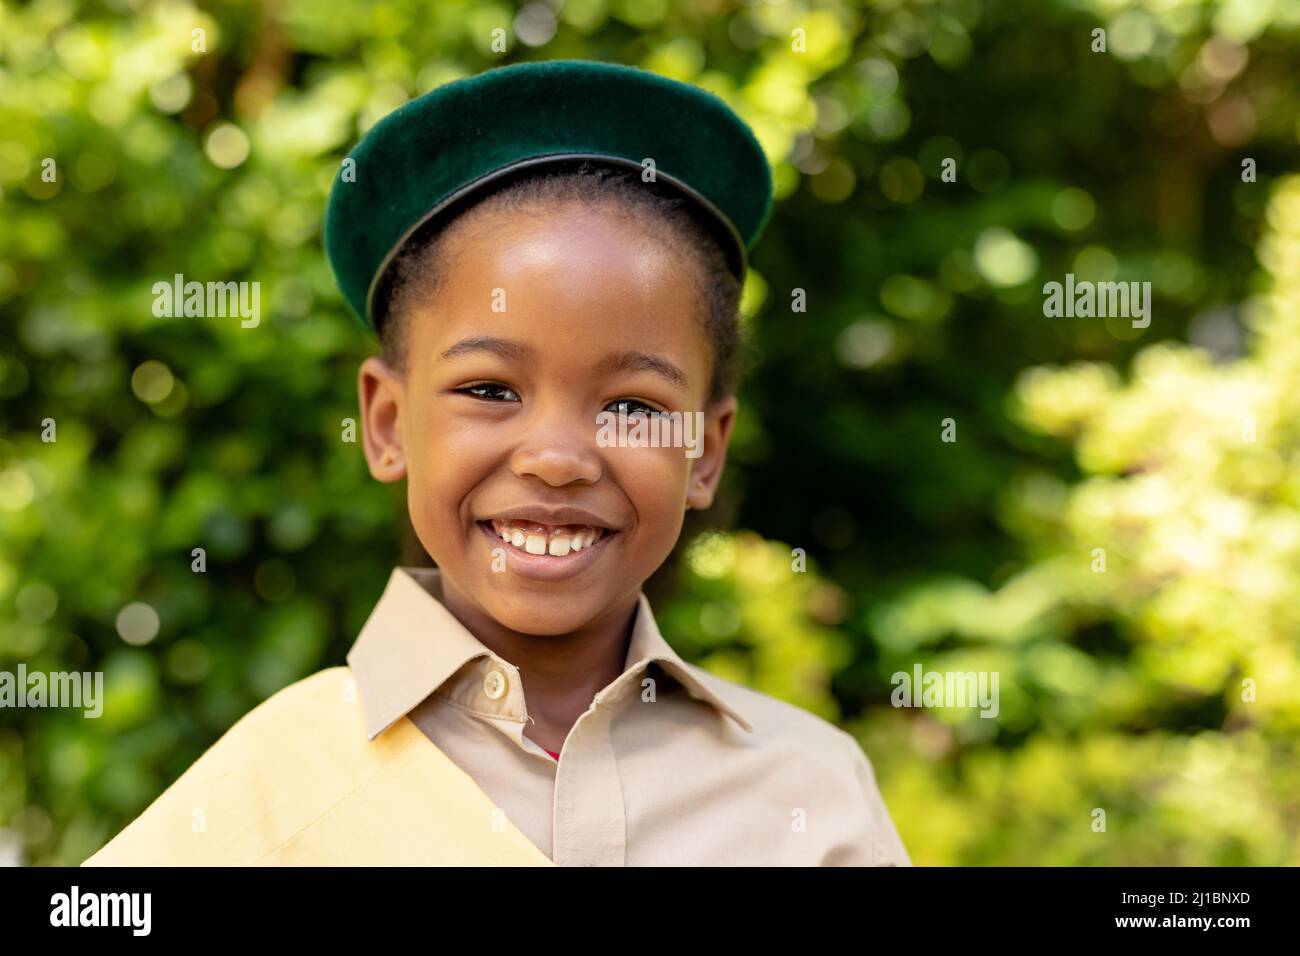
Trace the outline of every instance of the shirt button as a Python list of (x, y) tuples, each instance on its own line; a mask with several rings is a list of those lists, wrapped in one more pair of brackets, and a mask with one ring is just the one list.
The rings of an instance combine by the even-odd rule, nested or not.
[(484, 683), (484, 692), (487, 697), (492, 700), (498, 700), (504, 696), (507, 690), (507, 681), (504, 675), (498, 670), (492, 670), (486, 677)]

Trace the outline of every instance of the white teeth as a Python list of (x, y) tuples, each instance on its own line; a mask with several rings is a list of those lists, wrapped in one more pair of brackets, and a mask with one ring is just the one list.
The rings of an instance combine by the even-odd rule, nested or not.
[(522, 521), (516, 523), (508, 519), (499, 519), (491, 522), (495, 535), (505, 542), (530, 554), (560, 557), (591, 547), (603, 536), (604, 528), (564, 526), (550, 528), (533, 523)]

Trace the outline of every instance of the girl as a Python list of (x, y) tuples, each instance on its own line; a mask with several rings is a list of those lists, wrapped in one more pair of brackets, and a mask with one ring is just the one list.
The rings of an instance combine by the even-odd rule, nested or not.
[[(382, 347), (358, 372), (364, 452), (376, 480), (406, 483), (410, 523), (437, 570), (397, 568), (347, 661), (283, 690), (253, 711), (92, 862), (457, 863), (596, 865), (740, 865), (909, 864), (864, 754), (851, 736), (812, 714), (684, 663), (661, 634), (641, 586), (673, 550), (688, 508), (709, 508), (720, 478), (734, 418), (739, 299), (747, 255), (771, 214), (771, 172), (748, 126), (710, 93), (636, 69), (585, 61), (552, 61), (498, 68), (416, 99), (373, 128), (343, 164), (327, 212), (326, 244), (341, 290)], [(599, 421), (613, 415), (635, 424), (673, 415), (700, 421), (698, 448), (600, 439)], [(192, 826), (195, 806), (205, 808), (202, 831)]]

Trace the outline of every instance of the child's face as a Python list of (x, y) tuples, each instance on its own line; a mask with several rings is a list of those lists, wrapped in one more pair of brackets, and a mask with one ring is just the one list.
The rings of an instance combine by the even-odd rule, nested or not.
[[(466, 221), (449, 248), (444, 284), (436, 302), (407, 314), (407, 372), (403, 379), (374, 357), (361, 366), (360, 383), (367, 456), (373, 476), (387, 482), (407, 477), (409, 514), (422, 545), (441, 569), (444, 589), (469, 602), (512, 631), (535, 634), (565, 634), (627, 610), (645, 580), (663, 563), (679, 536), (686, 506), (708, 507), (718, 482), (735, 409), (734, 398), (706, 407), (712, 361), (690, 265), (681, 254), (648, 237), (635, 221), (611, 212), (566, 205), (533, 217), (490, 213)], [(681, 447), (601, 447), (598, 416), (625, 401), (632, 411), (703, 412), (703, 453), (693, 458)]]

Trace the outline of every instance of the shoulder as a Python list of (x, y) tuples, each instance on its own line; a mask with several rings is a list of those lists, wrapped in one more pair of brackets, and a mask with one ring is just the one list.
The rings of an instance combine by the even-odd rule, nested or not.
[(125, 829), (82, 865), (176, 865), (192, 863), (216, 864), (251, 861), (267, 850), (282, 833), (290, 832), (322, 802), (347, 789), (365, 769), (366, 758), (375, 759), (368, 749), (349, 668), (338, 666), (319, 671), (282, 689), (256, 706), (231, 727)]
[(717, 676), (689, 664), (693, 676), (745, 718), (753, 726), (749, 734), (739, 730), (728, 738), (737, 745), (732, 749), (750, 795), (765, 789), (775, 804), (814, 807), (844, 830), (838, 848), (828, 853), (825, 862), (856, 865), (910, 865), (909, 858), (883, 800), (871, 760), (853, 735), (819, 716), (787, 702)]
[(357, 715), (355, 679), (347, 666), (337, 666), (318, 671), (281, 689), (257, 705), (235, 724), (214, 746), (220, 746), (223, 742), (273, 726), (286, 734), (318, 736), (323, 727), (331, 729), (339, 725), (354, 729), (348, 722)]
[(819, 757), (836, 766), (842, 766), (860, 756), (865, 757), (853, 736), (820, 716), (793, 704), (713, 674), (695, 665), (687, 664), (692, 676), (746, 719), (753, 727), (747, 738), (753, 746), (778, 751), (793, 749)]
[(363, 735), (354, 677), (347, 666), (336, 666), (316, 672), (281, 689), (254, 707), (221, 736), (193, 765), (192, 770), (226, 768), (233, 762), (248, 765), (271, 763), (278, 767), (295, 766), (320, 760), (320, 755), (327, 753), (334, 759), (341, 757), (340, 748), (362, 752)]

